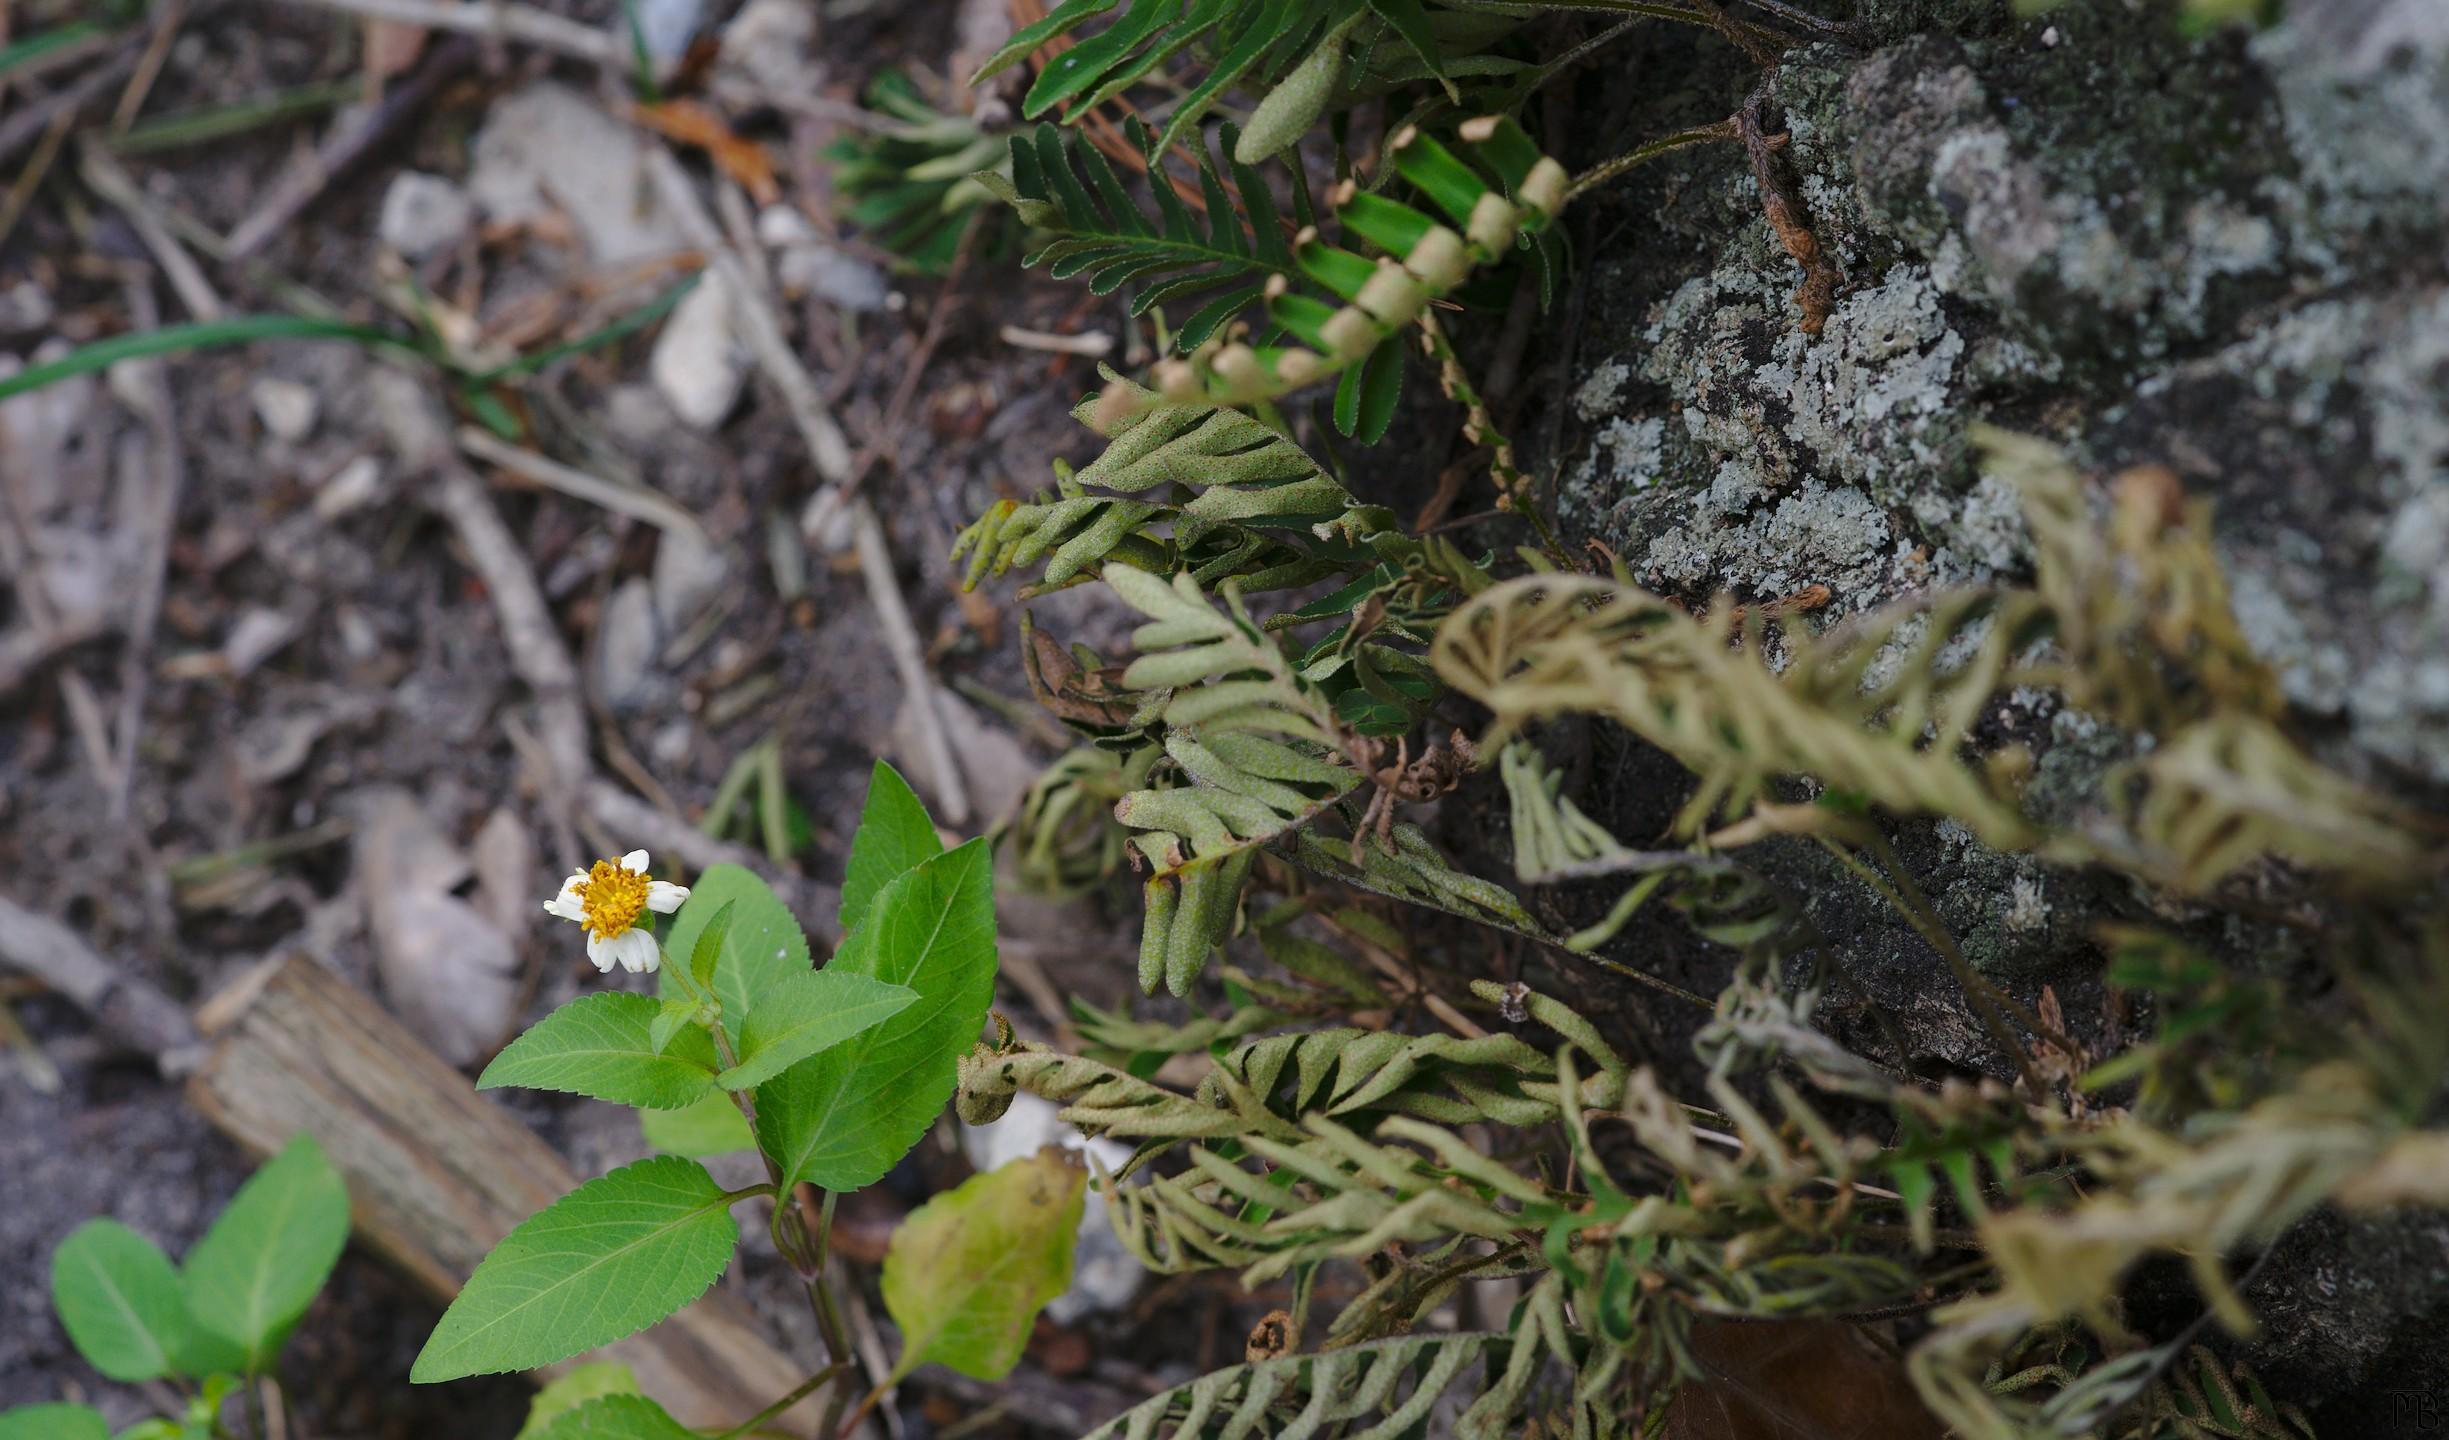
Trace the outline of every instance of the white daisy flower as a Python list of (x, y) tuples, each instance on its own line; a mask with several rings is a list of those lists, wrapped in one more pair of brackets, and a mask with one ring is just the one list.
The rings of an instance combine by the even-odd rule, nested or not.
[(661, 949), (654, 936), (636, 925), (645, 910), (663, 914), (675, 912), (691, 893), (687, 887), (648, 878), (649, 854), (643, 849), (631, 851), (618, 861), (598, 860), (590, 869), (574, 873), (564, 881), (558, 894), (542, 906), (549, 914), (581, 924), (587, 931), (587, 955), (600, 971), (609, 973), (616, 963), (626, 971), (652, 973), (660, 967)]

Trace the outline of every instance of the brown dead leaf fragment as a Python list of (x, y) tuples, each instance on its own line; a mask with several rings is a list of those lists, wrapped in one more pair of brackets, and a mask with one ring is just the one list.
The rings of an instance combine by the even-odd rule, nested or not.
[(1290, 1313), (1278, 1308), (1270, 1312), (1253, 1327), (1246, 1340), (1245, 1357), (1250, 1364), (1282, 1357), (1289, 1352), (1292, 1340)]
[(1023, 665), (1034, 696), (1043, 707), (1064, 719), (1098, 727), (1118, 728), (1128, 724), (1135, 706), (1119, 690), (1120, 667), (1085, 670), (1062, 643), (1034, 626), (1027, 612), (1022, 615)]
[(698, 101), (677, 99), (656, 104), (632, 106), (632, 114), (640, 123), (668, 138), (703, 150), (760, 205), (773, 204), (781, 196), (771, 156), (762, 143), (739, 136), (722, 117)]
[(1680, 1386), (1668, 1409), (1665, 1435), (1671, 1440), (1942, 1440), (1946, 1430), (1922, 1405), (1899, 1358), (1859, 1328), (1834, 1320), (1762, 1322), (1704, 1321), (1694, 1327), (1691, 1347), (1706, 1377)]

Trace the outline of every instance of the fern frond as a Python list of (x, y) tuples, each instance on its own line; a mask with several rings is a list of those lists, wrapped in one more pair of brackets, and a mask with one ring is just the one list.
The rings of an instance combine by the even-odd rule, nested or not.
[[(1043, 578), (1023, 596), (1061, 587), (1116, 561), (1158, 574), (1186, 568), (1204, 584), (1232, 575), (1246, 594), (1306, 584), (1330, 576), (1417, 565), (1425, 547), (1403, 534), (1392, 512), (1358, 501), (1290, 439), (1241, 412), (1200, 406), (1175, 407), (1107, 419), (1093, 400), (1075, 408), (1074, 417), (1109, 438), (1104, 454), (1075, 474), (1058, 465), (1058, 493), (1026, 503), (1001, 501), (958, 537), (951, 558), (971, 557), (963, 588), (1044, 559)], [(1107, 370), (1109, 382), (1147, 395)]]
[(1561, 713), (1605, 714), (1673, 754), (1700, 778), (1678, 826), (1693, 834), (1714, 818), (1741, 815), (1783, 775), (1806, 774), (1892, 810), (1949, 814), (2001, 849), (2031, 848), (2043, 837), (1959, 752), (1961, 743), (2016, 652), (2032, 642), (2036, 620), (2028, 608), (1973, 591), (1908, 602), (1813, 638), (1788, 634), (1789, 662), (1781, 674), (1763, 656), (1763, 626), (1723, 597), (1704, 620), (1629, 584), (1563, 575), (1534, 575), (1498, 584), (1457, 610), (1436, 636), (1431, 658), (1441, 677), (1494, 712), (1500, 738), (1530, 721)]
[[(1475, 1399), (1454, 1424), (1460, 1440), (1493, 1440), (1525, 1433), (1516, 1422), (1527, 1407), (1549, 1349), (1536, 1333), (1464, 1332), (1400, 1337), (1228, 1367), (1158, 1395), (1084, 1436), (1084, 1440), (1311, 1440), (1331, 1435), (1347, 1440), (1397, 1440), (1420, 1433), (1441, 1398), (1466, 1386)], [(1576, 1412), (1565, 1432), (1579, 1436), (1627, 1434), (1603, 1395), (1574, 1395), (1565, 1405)]]
[[(1156, 401), (1111, 386), (1100, 401), (1110, 414), (1128, 414), (1156, 403), (1252, 405), (1339, 375), (1337, 427), (1372, 441), (1382, 432), (1400, 384), (1400, 354), (1386, 343), (1421, 321), (1432, 303), (1451, 294), (1474, 272), (1526, 245), (1545, 267), (1554, 259), (1543, 243), (1564, 203), (1566, 172), (1507, 117), (1480, 117), (1459, 127), (1463, 142), (1484, 169), (1476, 169), (1417, 127), (1408, 127), (1389, 142), (1395, 168), (1431, 209), (1427, 211), (1345, 182), (1334, 197), (1343, 235), (1384, 253), (1377, 260), (1325, 241), (1312, 225), (1292, 238), (1291, 265), (1263, 281), (1269, 322), (1300, 344), (1254, 348), (1236, 340), (1209, 354), (1201, 348), (1215, 335), (1212, 325), (1184, 344), (1192, 359), (1163, 361), (1155, 370)], [(1321, 290), (1341, 304), (1318, 299)]]
[(1065, 898), (1081, 895), (1111, 877), (1124, 863), (1127, 832), (1113, 819), (1112, 808), (1124, 795), (1142, 786), (1159, 752), (1153, 745), (1119, 752), (1093, 744), (1075, 747), (1040, 773), (1027, 789), (1011, 826), (1014, 855), (1019, 874), (1042, 893)]
[[(1202, 344), (1223, 324), (1259, 301), (1270, 278), (1295, 276), (1300, 268), (1264, 180), (1246, 164), (1228, 165), (1246, 213), (1236, 208), (1205, 145), (1197, 147), (1200, 186), (1207, 214), (1203, 223), (1164, 182), (1151, 186), (1158, 213), (1151, 218), (1132, 198), (1110, 161), (1071, 132), (1045, 125), (1010, 139), (1009, 174), (983, 171), (977, 181), (1012, 205), (1024, 224), (1048, 238), (1023, 258), (1027, 268), (1045, 267), (1054, 278), (1084, 275), (1094, 293), (1107, 295), (1127, 283), (1140, 282), (1131, 304), (1134, 315), (1161, 304), (1190, 310), (1176, 329), (1177, 342), (1188, 350)], [(1161, 153), (1134, 119), (1126, 130), (1155, 168)], [(1237, 132), (1229, 125), (1220, 128), (1222, 142), (1229, 152)], [(1142, 8), (1155, 9), (1160, 0), (1135, 0)]]
[(2135, 763), (2111, 774), (2111, 795), (2122, 804), (2125, 835), (2141, 849), (2132, 868), (2169, 873), (2187, 890), (2204, 894), (2264, 855), (2394, 885), (2420, 884), (2435, 864), (2436, 842), (2427, 844), (2400, 809), (2316, 763), (2267, 720), (2243, 711), (2226, 711), (2186, 727)]
[(1186, 572), (1169, 583), (1129, 566), (1113, 565), (1103, 571), (1109, 588), (1149, 619), (1132, 637), (1142, 653), (1122, 677), (1130, 689), (1164, 693), (1158, 713), (1166, 727), (1165, 752), (1183, 784), (1132, 791), (1115, 808), (1121, 822), (1142, 832), (1130, 842), (1149, 866), (1140, 981), (1151, 991), (1161, 978), (1176, 994), (1186, 993), (1209, 952), (1228, 930), (1254, 848), (1320, 816), (1361, 780), (1357, 771), (1338, 762), (1343, 741), (1331, 700), (1295, 668), (1280, 646), (1252, 621), (1229, 585), (1220, 612)]

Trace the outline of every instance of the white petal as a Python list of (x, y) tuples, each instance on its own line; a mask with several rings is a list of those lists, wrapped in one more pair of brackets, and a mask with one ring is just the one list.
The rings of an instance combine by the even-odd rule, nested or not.
[(689, 888), (665, 881), (650, 881), (646, 904), (654, 912), (668, 914), (676, 911), (691, 893)]
[(616, 959), (616, 941), (606, 941), (590, 933), (586, 945), (588, 958), (603, 973), (610, 973)]
[(549, 913), (561, 918), (576, 921), (584, 919), (584, 907), (578, 892), (585, 878), (582, 873), (568, 878), (555, 898), (545, 902), (543, 908)]
[(648, 852), (642, 848), (628, 853), (621, 858), (622, 867), (633, 873), (643, 873), (648, 869), (649, 859)]
[(661, 952), (655, 937), (643, 930), (633, 929), (611, 939), (607, 946), (624, 970), (634, 973), (654, 973), (659, 967)]

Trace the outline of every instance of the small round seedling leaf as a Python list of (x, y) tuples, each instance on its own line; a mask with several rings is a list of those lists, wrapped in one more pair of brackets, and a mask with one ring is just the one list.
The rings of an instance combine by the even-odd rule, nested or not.
[(192, 1347), (192, 1328), (180, 1279), (170, 1260), (152, 1241), (114, 1220), (96, 1219), (77, 1227), (52, 1254), (52, 1296), (62, 1324), (81, 1355), (106, 1377), (123, 1382), (141, 1382), (180, 1372), (180, 1357)]
[(635, 1394), (595, 1399), (564, 1412), (531, 1440), (702, 1440), (697, 1432), (681, 1425), (652, 1400)]
[(350, 1229), (349, 1197), (344, 1183), (312, 1136), (300, 1134), (249, 1179), (187, 1256), (182, 1273), (189, 1315), (200, 1328), (238, 1348), (242, 1369), (261, 1374), (324, 1283), (346, 1243)]
[(533, 1398), (527, 1418), (514, 1440), (537, 1440), (568, 1412), (598, 1400), (615, 1396), (638, 1396), (643, 1394), (633, 1371), (627, 1365), (609, 1361), (596, 1361), (575, 1366), (543, 1386)]
[(0, 1440), (109, 1440), (109, 1430), (104, 1417), (91, 1407), (77, 1404), (50, 1403), (18, 1407), (0, 1412)]

